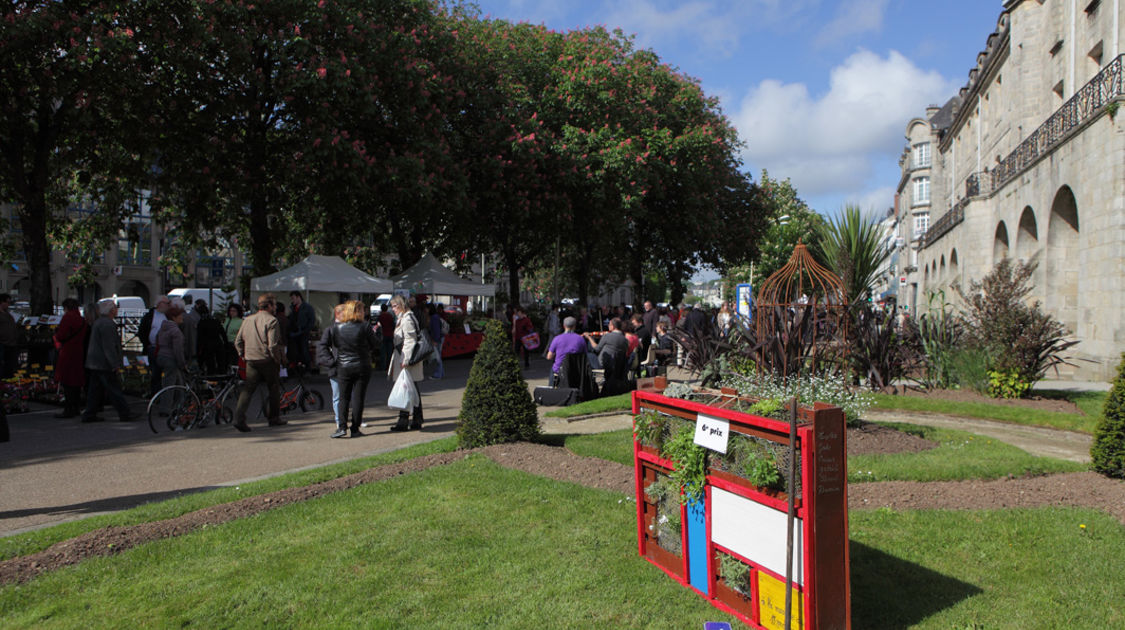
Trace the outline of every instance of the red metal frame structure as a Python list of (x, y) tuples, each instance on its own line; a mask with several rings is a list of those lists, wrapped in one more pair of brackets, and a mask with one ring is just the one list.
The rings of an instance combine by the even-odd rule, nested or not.
[[(645, 495), (646, 484), (673, 469), (673, 463), (634, 440), (638, 520), (637, 525), (639, 553), (678, 582), (693, 589), (718, 608), (736, 616), (753, 627), (768, 630), (784, 628), (777, 601), (770, 602), (770, 594), (785, 596), (785, 569), (769, 568), (763, 557), (748, 557), (712, 539), (713, 531), (740, 529), (770, 556), (776, 549), (778, 531), (747, 530), (763, 523), (713, 523), (717, 501), (763, 515), (772, 523), (784, 522), (788, 503), (739, 478), (708, 468), (703, 503), (706, 526), (706, 593), (698, 585), (703, 581), (692, 575), (686, 506), (681, 508), (682, 536), (682, 558), (660, 547), (648, 526), (655, 517), (655, 506)], [(812, 408), (798, 407), (797, 450), (800, 456), (800, 489), (794, 498), (802, 546), (794, 565), (800, 579), (791, 582), (796, 591), (790, 627), (809, 630), (850, 629), (850, 590), (844, 413), (840, 408), (817, 402)], [(725, 408), (735, 395), (719, 406), (666, 397), (650, 390), (633, 392), (632, 413), (650, 410), (696, 422), (699, 414), (730, 421), (730, 433), (740, 433), (788, 446), (790, 424)], [(720, 580), (717, 563), (718, 553), (729, 554), (750, 566), (750, 592), (747, 598)], [(781, 525), (781, 552), (785, 552), (785, 525)], [(721, 518), (728, 520), (735, 511), (725, 508)]]

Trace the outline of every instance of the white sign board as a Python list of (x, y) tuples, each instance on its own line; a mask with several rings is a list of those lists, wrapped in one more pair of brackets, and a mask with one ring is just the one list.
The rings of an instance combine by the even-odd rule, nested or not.
[[(718, 488), (712, 488), (711, 500), (712, 512), (711, 517), (712, 541), (782, 576), (786, 575), (785, 568), (787, 537), (787, 517), (786, 513)], [(797, 584), (804, 584), (803, 572), (805, 551), (803, 536), (803, 520), (798, 518), (794, 522), (794, 539), (793, 578)]]
[(729, 421), (723, 419), (711, 417), (704, 414), (698, 414), (694, 439), (695, 444), (725, 454), (729, 437)]

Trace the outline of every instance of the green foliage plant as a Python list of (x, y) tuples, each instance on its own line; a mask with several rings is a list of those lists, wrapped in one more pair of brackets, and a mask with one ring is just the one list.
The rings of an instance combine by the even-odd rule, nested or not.
[(988, 371), (989, 385), (989, 395), (996, 398), (1013, 399), (1022, 398), (1031, 387), (1030, 383), (1020, 375), (1019, 371), (1014, 369)]
[(891, 255), (891, 248), (883, 237), (879, 221), (872, 214), (864, 214), (858, 206), (850, 204), (845, 206), (840, 214), (821, 228), (811, 249), (815, 256), (827, 266), (840, 278), (849, 304), (853, 306), (860, 304), (870, 292), (882, 264)]
[(756, 486), (763, 488), (779, 489), (779, 485), (782, 480), (781, 475), (773, 458), (763, 453), (756, 453), (754, 457), (749, 458), (744, 465), (745, 477)]
[(635, 415), (634, 420), (634, 438), (643, 445), (660, 449), (666, 429), (668, 416), (654, 411), (648, 411)]
[(663, 456), (673, 462), (674, 469), (670, 476), (683, 490), (684, 498), (687, 503), (694, 503), (702, 499), (707, 466), (707, 450), (694, 442), (694, 423), (686, 423), (672, 434), (671, 438), (665, 442), (661, 451)]
[(991, 359), (986, 349), (971, 347), (962, 347), (949, 355), (949, 364), (956, 384), (962, 389), (969, 389), (984, 395), (989, 395), (989, 381), (988, 366)]
[(516, 356), (512, 351), (509, 339), (499, 321), (491, 319), (486, 325), (484, 338), (474, 360), (466, 385), (458, 420), (457, 433), (460, 447), (470, 448), (508, 442), (532, 440), (539, 436), (539, 422), (536, 408)]
[(1072, 365), (1064, 355), (1066, 350), (1077, 344), (1078, 340), (1068, 339), (1069, 332), (1065, 326), (1043, 311), (1038, 301), (1028, 304), (1027, 299), (1032, 289), (1031, 278), (1036, 268), (1035, 263), (1013, 262), (1005, 257), (980, 281), (972, 281), (967, 290), (957, 286), (957, 291), (965, 302), (964, 317), (970, 332), (990, 351), (992, 358), (990, 369), (1005, 374), (1013, 371), (1017, 373), (1020, 381), (1032, 385), (1043, 378), (1048, 370), (1061, 364)]
[(769, 418), (780, 412), (784, 407), (783, 402), (777, 398), (765, 398), (757, 401), (748, 409), (748, 413)]
[(1093, 470), (1110, 477), (1125, 478), (1125, 354), (1123, 354), (1113, 386), (1105, 402), (1101, 419), (1096, 427), (1091, 452)]
[(953, 356), (961, 344), (964, 334), (964, 327), (946, 297), (944, 290), (927, 292), (927, 312), (918, 319), (917, 328), (918, 339), (924, 358), (924, 365), (920, 373), (919, 382), (927, 389), (948, 389), (956, 383), (953, 368)]
[(748, 597), (750, 596), (750, 566), (730, 554), (719, 552), (719, 573), (724, 583), (730, 588)]

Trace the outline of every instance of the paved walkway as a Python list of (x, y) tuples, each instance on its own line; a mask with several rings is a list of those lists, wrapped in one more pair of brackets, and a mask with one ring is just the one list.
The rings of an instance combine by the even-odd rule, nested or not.
[(1051, 457), (1089, 464), (1092, 436), (1088, 434), (1044, 427), (1028, 426), (1002, 422), (932, 413), (892, 410), (868, 410), (866, 420), (904, 423), (954, 429), (991, 437), (1015, 446), (1034, 455)]

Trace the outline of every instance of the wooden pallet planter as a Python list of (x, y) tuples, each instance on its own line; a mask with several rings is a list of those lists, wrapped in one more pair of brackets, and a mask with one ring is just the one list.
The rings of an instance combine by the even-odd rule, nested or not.
[[(673, 472), (675, 464), (662, 456), (656, 444), (634, 442), (637, 488), (639, 553), (683, 585), (691, 587), (717, 607), (736, 616), (754, 628), (773, 630), (784, 629), (789, 498), (783, 491), (755, 486), (749, 479), (718, 464), (720, 453), (710, 452), (703, 497), (696, 505), (681, 507), (682, 548), (677, 555), (660, 545), (654, 525), (660, 509), (644, 490), (660, 476)], [(793, 563), (790, 570), (791, 628), (816, 630), (850, 628), (850, 592), (844, 414), (840, 408), (817, 402), (812, 407), (799, 407), (795, 449), (798, 478), (794, 480)], [(733, 392), (714, 391), (707, 404), (665, 397), (660, 392), (648, 389), (633, 393), (633, 414), (656, 412), (681, 421), (726, 425), (728, 439), (752, 438), (757, 445), (782, 446), (788, 458), (789, 423), (741, 412), (756, 400), (740, 398)], [(722, 553), (744, 563), (749, 574), (749, 593), (740, 592), (726, 583), (718, 567)]]

